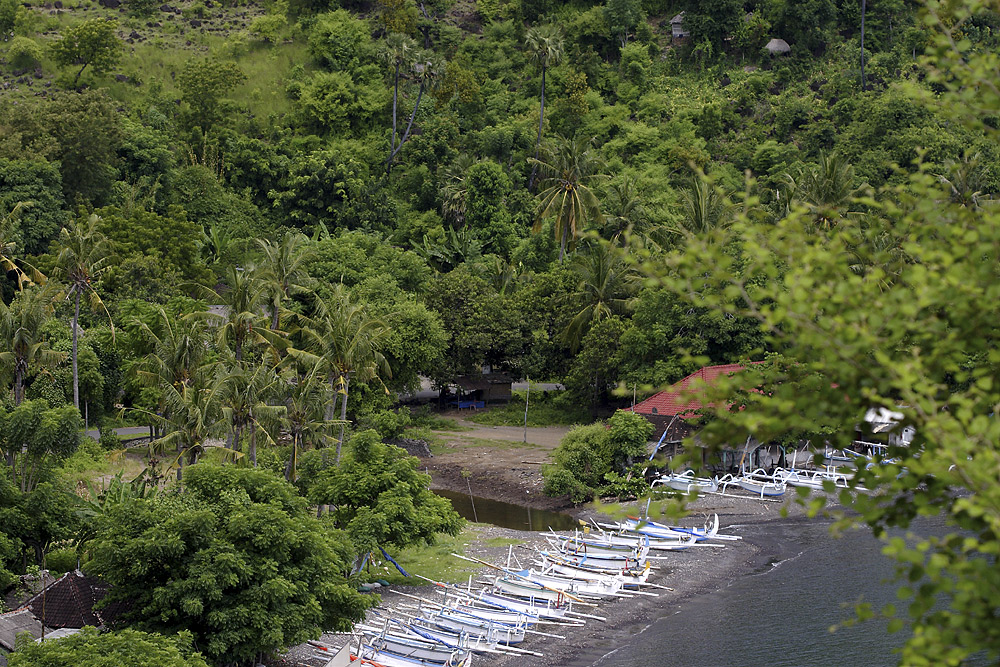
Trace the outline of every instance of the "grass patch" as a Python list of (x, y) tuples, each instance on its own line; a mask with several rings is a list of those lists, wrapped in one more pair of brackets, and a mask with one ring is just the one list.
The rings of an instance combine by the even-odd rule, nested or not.
[[(467, 546), (479, 538), (474, 528), (468, 526), (457, 536), (439, 535), (435, 545), (415, 545), (402, 550), (398, 554), (389, 552), (406, 571), (438, 581), (460, 583), (467, 581), (470, 574), (474, 574), (478, 569), (478, 565), (453, 557), (452, 553), (464, 553)], [(381, 566), (371, 568), (370, 579), (382, 578), (395, 585), (430, 585), (426, 581), (413, 577), (405, 578), (389, 563), (385, 563)]]
[(499, 537), (495, 538), (491, 538), (485, 541), (485, 545), (490, 547), (516, 546), (524, 543), (524, 540), (509, 538), (502, 538)]
[[(528, 396), (528, 416), (527, 425), (532, 427), (561, 426), (585, 423), (590, 423), (592, 420), (586, 410), (570, 400), (569, 396), (564, 392), (536, 391)], [(524, 426), (526, 392), (514, 391), (510, 402), (503, 406), (494, 407), (484, 411), (470, 415), (467, 419), (476, 423), (493, 426)]]

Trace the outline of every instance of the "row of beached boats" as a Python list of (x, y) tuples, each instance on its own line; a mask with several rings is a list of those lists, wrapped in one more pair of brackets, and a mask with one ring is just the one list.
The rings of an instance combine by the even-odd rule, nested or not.
[(562, 637), (559, 630), (606, 620), (597, 613), (603, 601), (656, 595), (667, 586), (648, 581), (658, 562), (673, 557), (669, 553), (705, 547), (721, 547), (741, 537), (720, 533), (718, 515), (701, 527), (672, 526), (647, 520), (631, 519), (609, 524), (596, 524), (569, 534), (550, 533), (546, 538), (547, 547), (535, 550), (524, 564), (509, 549), (507, 563), (500, 565), (457, 554), (453, 555), (488, 568), (482, 580), (461, 586), (429, 580), (438, 597), (423, 597), (397, 593), (408, 600), (390, 613), (370, 613), (366, 621), (354, 627), (353, 640), (338, 649), (320, 642), (312, 642), (321, 652), (337, 651), (326, 667), (365, 665), (389, 667), (469, 667), (476, 654), (542, 655), (522, 645), (531, 637)]
[(713, 477), (699, 477), (691, 470), (675, 473), (667, 473), (654, 480), (651, 485), (652, 489), (666, 488), (688, 493), (695, 491), (701, 494), (733, 495), (732, 491), (742, 492), (762, 498), (781, 498), (789, 487), (801, 487), (817, 490), (849, 488), (853, 474), (833, 466), (828, 466), (822, 469), (812, 470), (775, 468), (770, 472), (760, 469)]

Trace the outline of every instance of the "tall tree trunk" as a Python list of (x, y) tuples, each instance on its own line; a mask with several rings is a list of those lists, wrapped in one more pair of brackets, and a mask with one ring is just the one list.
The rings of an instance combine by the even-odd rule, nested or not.
[(24, 372), (20, 359), (15, 362), (16, 371), (15, 369), (15, 383), (14, 387), (15, 401), (15, 406), (19, 406), (23, 402), (24, 396)]
[(178, 456), (177, 461), (178, 461), (177, 474), (177, 481), (181, 481), (182, 477), (184, 462), (184, 457), (185, 451), (182, 445), (179, 444), (177, 448), (178, 452)]
[(257, 467), (256, 448), (256, 430), (252, 424), (250, 434), (249, 456), (252, 467)]
[(271, 324), (271, 328), (274, 332), (278, 329), (279, 321), (279, 306), (276, 302), (273, 306)]
[(286, 481), (293, 482), (292, 475), (296, 465), (297, 453), (299, 445), (299, 437), (294, 435), (291, 453), (285, 469), (285, 477)]
[(861, 35), (860, 39), (861, 57), (861, 88), (863, 92), (865, 89), (864, 56), (865, 58), (864, 49), (865, 26), (866, 4), (866, 0), (862, 0), (861, 5)]
[(564, 258), (567, 244), (568, 226), (563, 222), (562, 236), (561, 234), (560, 246), (559, 263), (561, 264)]
[(77, 288), (75, 296), (73, 325), (72, 338), (72, 361), (73, 391), (74, 405), (79, 411), (79, 391), (78, 368), (78, 328), (80, 305), (80, 290)]
[[(347, 404), (349, 385), (349, 374), (342, 375), (343, 383), (343, 395), (341, 401), (341, 420), (346, 422)], [(340, 427), (340, 433), (337, 445), (335, 461), (335, 465), (339, 466), (344, 440), (346, 423), (342, 423)]]
[(543, 61), (542, 72), (541, 99), (540, 108), (540, 115), (538, 131), (536, 139), (535, 158), (536, 162), (533, 166), (532, 172), (529, 179), (529, 183), (528, 187), (529, 191), (533, 191), (534, 184), (537, 171), (537, 161), (539, 156), (540, 142), (542, 137), (545, 99), (546, 64)]
[(389, 165), (387, 165), (387, 175), (391, 167), (392, 159), (398, 154), (409, 135), (414, 121), (414, 119), (419, 107), (425, 87), (425, 83), (422, 81), (418, 91), (418, 95), (406, 129), (403, 135), (400, 139), (399, 144), (391, 154), (390, 156)]
[(392, 132), (389, 152), (386, 165), (386, 175), (390, 174), (392, 160), (395, 153), (396, 145), (397, 121), (397, 112), (398, 90), (400, 62), (397, 60), (395, 69), (394, 80), (393, 108), (392, 111)]

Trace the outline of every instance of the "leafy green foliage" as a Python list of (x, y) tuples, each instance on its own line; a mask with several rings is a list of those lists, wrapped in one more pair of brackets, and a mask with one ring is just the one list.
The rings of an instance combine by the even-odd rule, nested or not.
[(218, 118), (220, 104), (225, 95), (246, 80), (246, 75), (235, 63), (206, 59), (204, 60), (189, 60), (176, 78), (182, 94), (182, 100), (190, 106), (192, 114), (192, 123), (206, 129), (214, 123)]
[(206, 657), (215, 662), (250, 661), (259, 653), (275, 651), (318, 636), (323, 629), (347, 627), (370, 603), (350, 587), (342, 575), (349, 569), (350, 549), (343, 533), (331, 530), (314, 517), (292, 486), (264, 471), (201, 464), (186, 471), (183, 491), (117, 506), (99, 520), (89, 568), (114, 585), (108, 599), (130, 599), (135, 603), (128, 625), (148, 631), (177, 632), (188, 630)]
[(623, 496), (621, 476), (635, 459), (643, 457), (647, 451), (648, 439), (652, 432), (652, 424), (639, 415), (630, 412), (618, 411), (606, 424), (600, 423), (575, 428), (570, 431), (553, 454), (555, 463), (543, 470), (545, 480), (544, 489), (546, 494), (552, 496), (567, 495), (576, 504), (592, 499), (596, 494), (604, 493), (605, 484), (610, 484), (609, 494)]
[(194, 652), (191, 633), (184, 633), (171, 637), (131, 630), (103, 633), (92, 627), (87, 627), (81, 633), (55, 641), (48, 641), (43, 643), (27, 642), (10, 657), (10, 667), (54, 667), (58, 665), (73, 664), (82, 667), (99, 667), (113, 663), (122, 667), (208, 667), (200, 652)]
[(73, 85), (75, 86), (83, 72), (88, 66), (96, 73), (100, 74), (114, 68), (120, 61), (123, 45), (116, 33), (118, 23), (100, 18), (87, 20), (64, 31), (61, 39), (53, 43), (50, 50), (54, 59), (59, 66), (81, 65), (74, 78)]
[(16, 69), (23, 70), (34, 68), (40, 64), (43, 56), (42, 48), (32, 39), (22, 36), (16, 36), (11, 40), (7, 50), (7, 59)]
[(400, 448), (382, 443), (378, 432), (370, 430), (355, 434), (350, 441), (348, 453), (339, 466), (319, 471), (308, 483), (308, 495), (313, 502), (333, 505), (332, 516), (337, 526), (346, 530), (358, 552), (363, 553), (388, 545), (403, 547), (421, 542), (433, 543), (435, 533), (457, 534), (463, 523), (448, 500), (429, 491), (429, 477), (418, 471), (419, 461)]

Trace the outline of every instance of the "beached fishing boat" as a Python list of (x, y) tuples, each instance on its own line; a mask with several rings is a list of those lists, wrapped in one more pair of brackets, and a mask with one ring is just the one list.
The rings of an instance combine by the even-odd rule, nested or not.
[(787, 487), (785, 482), (768, 474), (761, 468), (752, 472), (739, 475), (728, 480), (720, 479), (720, 486), (725, 489), (734, 484), (745, 491), (762, 498), (773, 498), (782, 496)]
[(526, 583), (533, 583), (580, 596), (609, 597), (619, 593), (623, 586), (623, 582), (610, 577), (585, 579), (579, 579), (555, 573), (540, 572), (533, 569), (527, 569), (519, 573)]
[(360, 659), (373, 661), (384, 667), (470, 667), (472, 663), (472, 652), (457, 652), (446, 657), (444, 662), (422, 659), (392, 652), (359, 640), (359, 646), (356, 654)]
[(511, 625), (492, 620), (478, 615), (470, 610), (462, 610), (455, 608), (422, 611), (422, 619), (440, 629), (467, 634), (474, 637), (491, 639), (495, 637), (497, 641), (506, 644), (517, 644), (524, 641), (527, 628), (525, 624)]
[(645, 555), (641, 558), (607, 555), (585, 554), (575, 554), (562, 551), (552, 551), (542, 550), (538, 554), (556, 556), (571, 564), (598, 569), (623, 570), (643, 569), (648, 561)]
[(848, 488), (852, 475), (841, 473), (835, 470), (816, 470), (812, 471), (791, 469), (787, 470), (779, 468), (774, 471), (774, 478), (783, 480), (787, 484), (792, 486), (823, 490), (825, 482), (831, 482), (835, 488)]
[(627, 569), (611, 570), (588, 567), (572, 564), (557, 556), (540, 554), (537, 562), (548, 571), (556, 572), (584, 579), (593, 576), (617, 576), (622, 578), (626, 586), (643, 584), (647, 581), (651, 571), (649, 563), (640, 569)]
[[(650, 549), (648, 536), (640, 536), (635, 540), (629, 540), (626, 535), (619, 543), (599, 534), (569, 536), (555, 535), (546, 538), (547, 542), (557, 550), (568, 553), (576, 554), (624, 556), (637, 559), (644, 558)], [(686, 537), (683, 541), (679, 539), (675, 539), (670, 542), (671, 546), (681, 549), (693, 543), (691, 539)], [(666, 544), (665, 540), (660, 544)]]
[(671, 473), (663, 475), (656, 479), (651, 484), (651, 489), (655, 489), (660, 486), (665, 486), (672, 489), (686, 493), (694, 491), (701, 493), (714, 493), (718, 491), (718, 479), (714, 478), (696, 477), (693, 470), (687, 470), (680, 473)]
[(438, 640), (409, 636), (392, 631), (387, 626), (381, 630), (368, 626), (360, 625), (355, 628), (366, 640), (369, 646), (379, 651), (438, 664), (444, 664), (451, 660), (461, 663), (469, 650), (455, 646), (447, 646)]

